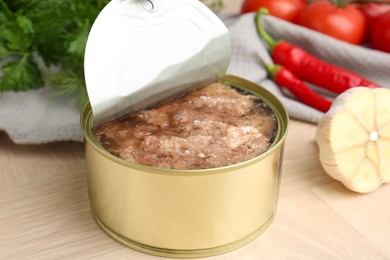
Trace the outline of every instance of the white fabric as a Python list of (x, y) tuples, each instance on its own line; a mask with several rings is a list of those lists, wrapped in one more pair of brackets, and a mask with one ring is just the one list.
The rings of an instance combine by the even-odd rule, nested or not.
[[(42, 89), (16, 93), (12, 92), (6, 92), (0, 93), (0, 129), (4, 129), (15, 143), (24, 144), (35, 144), (66, 140), (83, 141), (83, 136), (80, 128), (79, 119), (80, 111), (77, 105), (75, 96), (52, 97), (54, 93), (49, 86)], [(276, 39), (282, 39), (299, 46), (322, 59), (353, 71), (385, 87), (390, 87), (390, 54), (369, 49), (364, 47), (351, 45), (276, 18), (269, 16), (263, 18), (264, 28)], [(245, 78), (251, 81), (258, 83), (278, 96), (289, 112), (290, 117), (316, 124), (324, 114), (306, 106), (296, 100), (269, 80), (258, 56), (271, 62), (265, 46), (258, 37), (254, 22), (254, 13), (233, 17), (222, 17), (229, 29), (232, 41), (232, 55), (228, 73)], [(330, 94), (321, 89), (321, 93)]]
[(46, 87), (41, 89), (24, 92), (8, 92), (0, 93), (0, 129), (4, 129), (8, 134), (12, 141), (19, 144), (37, 144), (58, 141), (82, 141), (83, 139), (80, 127), (79, 120), (80, 110), (77, 105), (77, 97), (73, 96), (61, 96), (60, 98), (52, 96), (55, 94), (51, 87)]

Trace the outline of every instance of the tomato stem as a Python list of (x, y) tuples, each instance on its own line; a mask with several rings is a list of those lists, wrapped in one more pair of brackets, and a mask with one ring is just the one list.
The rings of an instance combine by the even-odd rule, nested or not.
[[(390, 2), (385, 0), (333, 0), (331, 1), (334, 6), (340, 7), (342, 8), (349, 4), (362, 4), (367, 3), (384, 4), (390, 4)], [(310, 2), (312, 2), (311, 0)]]
[(255, 21), (257, 30), (262, 39), (266, 42), (268, 46), (272, 49), (277, 45), (278, 45), (279, 41), (274, 40), (264, 29), (261, 25), (261, 16), (269, 13), (267, 9), (265, 8), (260, 8), (256, 14)]
[(349, 0), (332, 0), (332, 4), (335, 6), (342, 8), (346, 6), (348, 4), (352, 2)]
[(352, 3), (361, 4), (368, 3), (383, 4), (390, 4), (390, 2), (385, 0), (353, 0), (349, 2)]

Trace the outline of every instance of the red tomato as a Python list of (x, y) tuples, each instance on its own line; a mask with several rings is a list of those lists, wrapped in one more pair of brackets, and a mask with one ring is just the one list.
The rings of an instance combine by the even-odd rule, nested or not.
[(372, 25), (374, 24), (379, 17), (388, 11), (390, 11), (390, 0), (384, 0), (385, 2), (389, 2), (389, 4), (387, 4), (367, 3), (363, 4), (360, 8), (365, 16), (366, 18), (366, 38), (368, 39), (369, 37)]
[(327, 1), (315, 1), (310, 4), (304, 9), (299, 18), (299, 24), (303, 26), (328, 35), (340, 40), (354, 44), (361, 44), (364, 38), (365, 32), (365, 18), (362, 12), (355, 5), (348, 4), (343, 7), (339, 7)]
[(383, 51), (388, 52), (390, 52), (390, 11), (388, 11), (380, 17), (377, 20), (372, 26), (370, 36), (370, 40), (372, 48)]
[(287, 21), (296, 23), (298, 20), (299, 13), (303, 10), (306, 5), (305, 0), (244, 0), (241, 9), (241, 13), (256, 12), (262, 7), (267, 8), (270, 14), (274, 16)]

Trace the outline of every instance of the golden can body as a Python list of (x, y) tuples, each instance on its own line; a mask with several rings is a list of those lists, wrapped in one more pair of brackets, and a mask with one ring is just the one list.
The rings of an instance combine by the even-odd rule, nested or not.
[(278, 99), (265, 89), (251, 82), (232, 76), (225, 76), (219, 81), (247, 91), (259, 97), (273, 109), (278, 121), (278, 132), (274, 142), (268, 150), (256, 158), (237, 164), (225, 167), (201, 170), (174, 170), (154, 168), (125, 161), (110, 154), (94, 139), (91, 128), (93, 118), (90, 106), (85, 107), (81, 116), (81, 122), (86, 141), (86, 158), (88, 170), (88, 187), (92, 211), (97, 222), (106, 233), (119, 242), (133, 249), (154, 255), (183, 258), (203, 257), (223, 253), (237, 248), (253, 240), (265, 230), (272, 221), (275, 215), (283, 154), (283, 148), (288, 126), (288, 114)]

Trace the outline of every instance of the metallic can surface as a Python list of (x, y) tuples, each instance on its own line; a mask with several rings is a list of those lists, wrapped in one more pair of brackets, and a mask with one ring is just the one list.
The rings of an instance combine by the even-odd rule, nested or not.
[(210, 256), (233, 250), (253, 240), (265, 230), (272, 221), (275, 215), (283, 154), (283, 148), (288, 126), (288, 114), (278, 99), (265, 89), (251, 82), (232, 76), (225, 76), (219, 81), (247, 91), (259, 97), (273, 109), (278, 122), (278, 133), (272, 145), (266, 152), (251, 160), (225, 167), (201, 170), (172, 170), (155, 168), (128, 162), (114, 156), (102, 148), (94, 138), (91, 129), (93, 117), (90, 106), (86, 106), (81, 115), (81, 123), (86, 141), (86, 158), (88, 170), (88, 187), (92, 210), (97, 222), (107, 234), (122, 244), (139, 251), (160, 256), (187, 258)]

